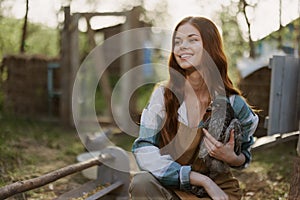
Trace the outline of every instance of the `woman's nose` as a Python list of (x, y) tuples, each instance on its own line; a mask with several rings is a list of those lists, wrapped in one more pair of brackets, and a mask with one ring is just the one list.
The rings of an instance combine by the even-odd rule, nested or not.
[(182, 41), (181, 45), (180, 46), (181, 49), (185, 49), (188, 48), (189, 44), (188, 45), (188, 41), (184, 41), (186, 40)]

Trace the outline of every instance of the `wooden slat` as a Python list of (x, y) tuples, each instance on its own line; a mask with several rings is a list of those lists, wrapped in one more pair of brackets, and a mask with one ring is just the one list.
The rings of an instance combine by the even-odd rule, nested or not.
[(284, 73), (284, 80), (282, 83), (282, 93), (281, 108), (280, 115), (281, 115), (279, 123), (280, 123), (280, 129), (281, 133), (294, 131), (298, 130), (299, 126), (299, 123), (297, 117), (297, 101), (299, 101), (299, 99), (297, 99), (298, 79), (299, 68), (298, 63), (298, 58), (297, 58), (290, 56), (286, 56), (285, 58)]
[(271, 80), (270, 100), (269, 105), (268, 135), (280, 133), (290, 132), (298, 130), (297, 107), (297, 103), (300, 99), (297, 99), (297, 93), (299, 70), (299, 59), (291, 56), (274, 56), (271, 60), (272, 75)]
[(101, 185), (99, 180), (97, 178), (96, 180), (92, 180), (87, 182), (83, 184), (78, 187), (71, 190), (62, 194), (54, 200), (58, 200), (75, 199), (81, 197), (86, 193), (89, 193), (87, 192), (92, 191), (100, 185)]
[(252, 151), (261, 150), (269, 148), (273, 146), (293, 140), (297, 140), (298, 136), (299, 138), (300, 133), (299, 131), (295, 131), (295, 132), (286, 133), (282, 134), (276, 134), (269, 136), (261, 137), (257, 139), (252, 147)]
[(270, 60), (270, 65), (272, 70), (271, 75), (271, 84), (270, 95), (269, 110), (269, 114), (268, 131), (268, 135), (272, 135), (278, 133), (280, 128), (279, 126), (281, 105), (282, 87), (283, 76), (284, 66), (284, 57), (280, 56), (275, 56)]
[(92, 195), (85, 199), (88, 200), (95, 200), (105, 196), (106, 195), (116, 189), (123, 185), (124, 184), (120, 181), (118, 181), (114, 183), (107, 187)]

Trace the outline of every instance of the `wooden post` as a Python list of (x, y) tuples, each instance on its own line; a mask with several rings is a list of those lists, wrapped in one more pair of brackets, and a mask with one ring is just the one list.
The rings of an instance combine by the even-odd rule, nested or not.
[[(104, 99), (105, 97), (106, 107), (107, 105), (106, 110), (109, 118), (112, 119), (111, 102), (111, 98), (112, 90), (109, 81), (109, 76), (107, 71), (104, 71), (100, 79), (99, 85), (101, 86), (101, 89), (103, 93)], [(92, 15), (85, 15), (86, 20), (87, 24), (87, 30), (90, 47), (90, 51), (92, 50), (96, 47), (95, 34), (91, 27), (90, 22), (90, 20)], [(101, 52), (99, 51), (100, 56), (95, 56), (95, 63), (99, 64), (100, 65), (104, 63), (102, 62), (100, 62), (99, 58), (104, 58), (103, 52)]]
[(79, 67), (79, 61), (78, 38), (78, 22), (80, 15), (78, 14), (71, 15), (70, 11), (70, 7), (65, 7), (64, 10), (65, 14), (65, 18), (64, 25), (62, 33), (61, 56), (61, 88), (62, 92), (60, 104), (60, 116), (63, 124), (67, 126), (73, 126), (74, 124), (72, 116), (72, 98), (71, 100), (72, 94), (73, 86), (77, 71)]
[(109, 197), (102, 199), (105, 200), (109, 200), (113, 199), (118, 200), (127, 200), (129, 199), (129, 195), (128, 191), (130, 182), (130, 161), (127, 153), (123, 149), (116, 147), (110, 146), (101, 151), (105, 154), (111, 155), (115, 158), (113, 159), (108, 160), (100, 166), (98, 168), (97, 178), (102, 184), (109, 183), (113, 183), (119, 181), (123, 182), (123, 186), (117, 190), (113, 191)]
[[(299, 129), (298, 130), (300, 131), (300, 70), (298, 70), (298, 81), (297, 96), (297, 116), (298, 122), (299, 126), (298, 124)], [(297, 145), (297, 149), (296, 150), (299, 157), (300, 155), (300, 134), (299, 132), (299, 136)], [(298, 58), (298, 62), (297, 64), (299, 69), (300, 67), (300, 58)]]
[[(121, 86), (121, 92), (122, 104), (120, 110), (121, 110), (120, 114), (126, 117), (118, 117), (122, 120), (121, 123), (121, 129), (127, 131), (131, 133), (137, 132), (136, 127), (132, 127), (131, 118), (124, 114), (128, 113), (132, 114), (131, 113), (135, 111), (136, 103), (136, 98), (131, 98), (130, 93), (138, 82), (138, 78), (141, 76), (138, 74), (133, 75), (132, 73), (128, 73), (124, 82)], [(127, 54), (122, 56), (121, 61), (121, 74), (122, 76), (138, 64), (138, 55), (134, 52), (127, 52)], [(139, 21), (138, 21), (140, 13), (140, 9), (134, 9), (130, 12), (126, 12), (126, 22), (122, 27), (122, 31), (127, 31), (139, 27)], [(142, 42), (136, 37), (141, 37), (134, 34), (124, 33), (124, 36), (122, 37), (121, 46), (124, 50), (130, 51), (137, 50), (133, 48), (136, 46), (142, 46), (135, 43)]]
[[(292, 200), (296, 200), (300, 199), (300, 132), (296, 149), (298, 155), (299, 156), (294, 159), (294, 163), (292, 175), (292, 179), (290, 185), (289, 198), (287, 199)], [(297, 108), (297, 117), (299, 125), (299, 126), (298, 130), (300, 131), (300, 102), (299, 104), (300, 96), (300, 69), (299, 71), (298, 82), (297, 99), (298, 97)], [(298, 66), (299, 68), (300, 61), (298, 58)]]
[(60, 114), (62, 122), (65, 125), (69, 125), (69, 118), (70, 108), (69, 104), (70, 100), (69, 88), (70, 76), (69, 77), (70, 71), (70, 52), (71, 46), (70, 48), (69, 25), (71, 21), (70, 8), (71, 7), (65, 7), (64, 10), (64, 15), (65, 17), (64, 22), (64, 26), (62, 31), (61, 58), (61, 88), (62, 92), (60, 104)]
[(287, 199), (292, 200), (299, 200), (300, 198), (300, 188), (299, 190), (300, 184), (300, 157), (296, 157), (294, 160), (293, 170), (291, 183), (290, 185), (289, 198)]

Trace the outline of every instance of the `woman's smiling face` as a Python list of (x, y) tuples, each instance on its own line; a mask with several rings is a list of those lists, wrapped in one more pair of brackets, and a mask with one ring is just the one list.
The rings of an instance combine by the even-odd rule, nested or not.
[(174, 45), (174, 52), (175, 58), (177, 62), (182, 69), (188, 69), (188, 68), (196, 66), (200, 64), (203, 49), (203, 45), (201, 36), (199, 31), (192, 25), (188, 23), (186, 23), (178, 27), (178, 29), (175, 34)]

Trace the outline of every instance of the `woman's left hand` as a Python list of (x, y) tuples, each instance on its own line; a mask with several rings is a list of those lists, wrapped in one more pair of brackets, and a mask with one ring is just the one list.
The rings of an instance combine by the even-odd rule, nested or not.
[(204, 135), (205, 133), (204, 142), (206, 147), (208, 151), (209, 155), (219, 160), (221, 160), (229, 164), (230, 165), (234, 163), (238, 158), (236, 157), (238, 157), (234, 151), (234, 130), (231, 130), (230, 134), (230, 138), (228, 142), (225, 144), (223, 144), (215, 139), (206, 129), (203, 129)]

